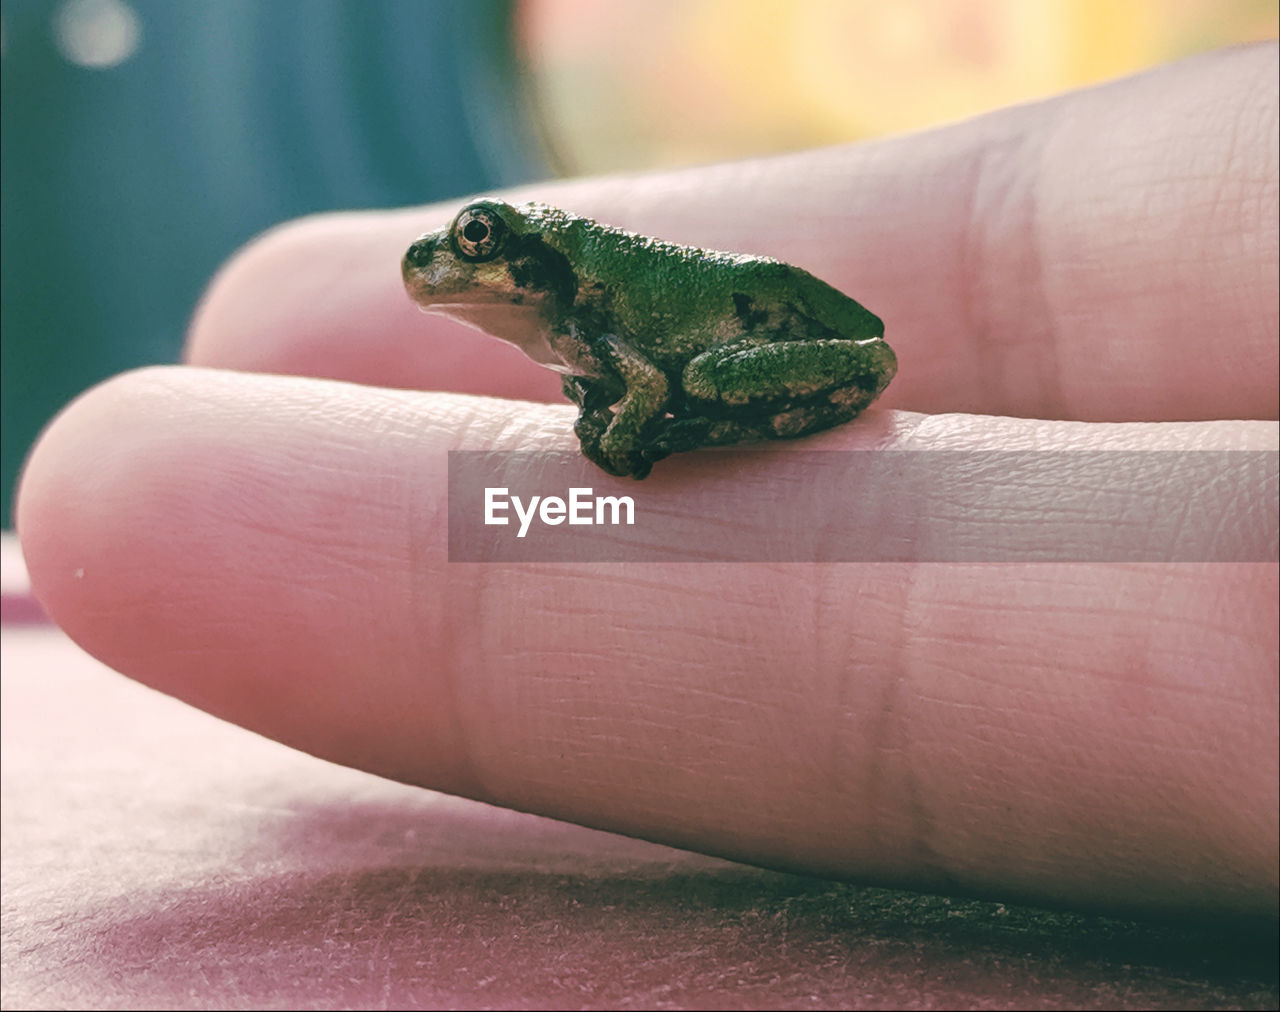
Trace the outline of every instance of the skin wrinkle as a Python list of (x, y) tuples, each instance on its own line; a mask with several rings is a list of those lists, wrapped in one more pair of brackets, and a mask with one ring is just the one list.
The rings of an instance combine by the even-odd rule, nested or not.
[[(1041, 417), (1063, 417), (1066, 413), (1061, 386), (1060, 335), (1044, 294), (1044, 255), (1039, 237), (1043, 226), (1037, 197), (1044, 171), (1045, 134), (1053, 130), (1053, 123), (1033, 123), (1020, 116), (1005, 138), (980, 144), (967, 185), (969, 196), (963, 203), (967, 213), (960, 237), (960, 297), (967, 332), (979, 354), (979, 370), (987, 401), (1008, 400), (1008, 414), (1028, 413)], [(1045, 337), (1033, 343), (1025, 339), (1026, 320), (1042, 321)], [(1031, 361), (1024, 363), (1016, 353), (1020, 349)], [(1038, 303), (1028, 310), (1029, 300)]]
[[(1243, 264), (1254, 263), (1260, 265), (1256, 275), (1232, 290), (1237, 302), (1252, 291), (1265, 286), (1264, 264), (1275, 265), (1280, 259), (1277, 231), (1273, 226), (1280, 211), (1280, 187), (1266, 185), (1275, 179), (1280, 158), (1280, 142), (1277, 138), (1277, 108), (1272, 102), (1260, 101), (1238, 106), (1226, 161), (1226, 178), (1240, 181), (1236, 205), (1237, 231), (1223, 230), (1223, 238), (1239, 242), (1234, 259)], [(1280, 303), (1273, 301), (1269, 307), (1264, 304), (1263, 311), (1271, 316), (1266, 330), (1273, 334), (1280, 330)], [(1267, 139), (1269, 157), (1265, 166), (1256, 157), (1255, 144), (1258, 137)], [(1260, 129), (1244, 126), (1244, 120), (1251, 114), (1265, 118), (1267, 124)], [(1256, 95), (1263, 95), (1275, 82), (1263, 80)], [(1259, 173), (1251, 177), (1247, 174), (1253, 165), (1258, 165)], [(1247, 198), (1252, 193), (1257, 206), (1251, 206)]]
[[(1051, 417), (1067, 417), (1070, 413), (1066, 401), (1063, 385), (1064, 362), (1062, 352), (1063, 335), (1058, 318), (1050, 309), (1046, 288), (1047, 261), (1043, 237), (1045, 224), (1041, 199), (1043, 181), (1047, 166), (1045, 155), (1048, 144), (1042, 132), (1034, 155), (1034, 166), (1026, 187), (1028, 207), (1022, 240), (1020, 260), (1030, 277), (1023, 290), (1035, 293), (1035, 312), (1018, 315), (1020, 320), (1029, 318), (1043, 320), (1047, 338), (1039, 343), (1041, 367), (1037, 401), (1029, 406), (1028, 414)], [(1063, 115), (1060, 105), (1045, 131), (1053, 131)], [(1017, 325), (1011, 319), (1008, 324), (1011, 330)]]
[[(1133, 130), (1098, 101), (1107, 93), (1085, 92), (1051, 150), (1053, 162), (1070, 164), (1075, 147), (1085, 143), (1106, 144), (1117, 153), (1093, 179), (1064, 180), (1063, 198), (1073, 196), (1092, 213), (1079, 219), (1078, 234), (1055, 238), (1056, 259), (1069, 267), (1076, 252), (1088, 258), (1062, 278), (1055, 300), (1065, 320), (1073, 310), (1115, 336), (1104, 345), (1111, 361), (1109, 373), (1095, 380), (1092, 392), (1080, 389), (1088, 374), (1077, 367), (1073, 380), (1077, 392), (1094, 400), (1109, 387), (1120, 393), (1145, 379), (1149, 389), (1166, 390), (1160, 412), (1171, 417), (1203, 417), (1211, 413), (1194, 406), (1199, 398), (1189, 375), (1191, 341), (1178, 336), (1192, 321), (1208, 323), (1223, 314), (1213, 312), (1222, 286), (1232, 288), (1238, 275), (1227, 266), (1234, 261), (1214, 240), (1240, 224), (1237, 214), (1210, 213), (1231, 185), (1250, 189), (1248, 180), (1235, 175), (1223, 183), (1231, 145), (1223, 143), (1219, 122), (1238, 106), (1223, 107), (1221, 89), (1209, 89), (1207, 100), (1188, 87), (1189, 78), (1172, 81), (1182, 112), (1176, 119), (1155, 117)], [(1131, 419), (1135, 414), (1083, 404), (1078, 417)], [(1122, 308), (1146, 323), (1137, 333), (1115, 326)], [(1095, 306), (1072, 306), (1078, 285), (1097, 292)], [(1129, 290), (1112, 284), (1102, 271), (1115, 264), (1122, 279), (1132, 277)], [(1141, 273), (1123, 269), (1141, 254), (1157, 269)], [(1137, 81), (1138, 91), (1154, 88), (1167, 72)], [(1257, 341), (1259, 334), (1246, 322), (1245, 341)], [(1193, 294), (1209, 292), (1206, 306), (1191, 300)], [(1115, 304), (1115, 314), (1098, 316), (1097, 310)], [(1216, 371), (1231, 371), (1225, 366), (1211, 363)], [(1209, 131), (1203, 143), (1193, 136)], [(1233, 341), (1222, 354), (1232, 355)]]
[[(871, 849), (881, 846), (885, 835), (879, 828), (884, 818), (881, 785), (886, 781), (885, 762), (896, 758), (896, 751), (884, 744), (894, 715), (876, 702), (876, 681), (892, 686), (894, 676), (877, 667), (876, 661), (887, 655), (895, 658), (900, 651), (879, 648), (875, 637), (864, 634), (864, 625), (870, 623), (880, 631), (899, 627), (897, 622), (879, 623), (875, 620), (893, 602), (879, 600), (874, 582), (861, 577), (853, 587), (848, 584), (849, 566), (831, 565), (814, 568), (819, 587), (818, 598), (830, 620), (818, 615), (818, 669), (834, 673), (825, 690), (834, 696), (831, 705), (817, 704), (828, 743), (823, 751), (826, 766), (819, 771), (819, 782), (827, 786), (833, 797), (857, 815), (857, 831)], [(847, 621), (849, 598), (863, 602), (861, 621)]]
[[(668, 711), (661, 707), (661, 713), (670, 712), (685, 719), (670, 722), (666, 717), (651, 723), (652, 728), (670, 733), (687, 734), (692, 731), (703, 746), (694, 750), (702, 756), (702, 762), (690, 767), (689, 775), (703, 776), (715, 775), (724, 780), (724, 769), (737, 769), (734, 765), (715, 762), (713, 757), (725, 742), (733, 744), (736, 750), (737, 744), (732, 736), (717, 744), (719, 740), (714, 734), (707, 738), (708, 729), (696, 721), (690, 722), (689, 709), (683, 701), (689, 690), (682, 682), (688, 683), (686, 671), (679, 678), (663, 679), (672, 685), (681, 687), (674, 699), (681, 700)], [(638, 704), (644, 707), (644, 712), (652, 715), (656, 713), (651, 702), (644, 702), (658, 694), (660, 698), (668, 698), (666, 694), (659, 694), (642, 684), (636, 683), (637, 693), (633, 694)], [(680, 767), (670, 768), (672, 760), (660, 760), (658, 768), (665, 771), (665, 776), (682, 775)], [(530, 736), (532, 741), (547, 743), (546, 732), (534, 728)], [(642, 714), (632, 712), (628, 723), (651, 724)], [(560, 711), (557, 706), (543, 707), (534, 703), (533, 712), (544, 711), (554, 715)], [(719, 697), (731, 702), (741, 702), (740, 694), (736, 693), (721, 693)], [(654, 760), (632, 756), (631, 758), (648, 765)], [(697, 772), (709, 761), (713, 762), (713, 769)], [(743, 722), (739, 717), (731, 723), (730, 727), (738, 727)], [(543, 679), (553, 687), (557, 682), (557, 678)], [(528, 790), (531, 786), (526, 778), (522, 778), (524, 789)], [(580, 749), (576, 751), (579, 759), (587, 758)], [(622, 701), (622, 708), (626, 710), (626, 704)], [(633, 732), (628, 738), (636, 737)], [(694, 699), (700, 693), (693, 693)], [(608, 735), (611, 740), (616, 736)]]
[[(546, 654), (545, 665), (526, 666), (531, 654), (510, 648), (506, 632), (504, 598), (509, 594), (515, 594), (517, 616), (526, 595), (522, 579), (518, 584), (512, 578), (528, 577), (527, 573), (513, 574), (507, 565), (475, 565), (467, 567), (473, 583), (470, 607), (451, 624), (473, 628), (471, 653), (454, 655), (456, 677), (476, 663), (472, 658), (485, 658), (484, 643), (499, 644), (497, 649), (489, 652), (497, 655), (498, 663), (490, 665), (466, 686), (459, 684), (456, 690), (458, 719), (469, 747), (472, 774), (482, 791), (481, 798), (497, 804), (511, 804), (523, 808), (530, 785), (526, 774), (512, 778), (503, 776), (501, 759), (494, 765), (492, 738), (496, 730), (505, 738), (500, 706), (494, 706), (489, 700), (496, 672), (509, 669), (513, 660), (520, 659), (520, 683), (512, 687), (518, 698), (529, 695), (531, 690), (545, 682), (558, 687), (564, 680), (556, 671), (563, 668), (564, 660), (553, 653)], [(527, 719), (536, 720), (545, 710), (536, 702), (522, 707)], [(529, 737), (536, 738), (543, 733), (535, 725)], [(477, 691), (477, 685), (487, 687), (484, 696)], [(544, 712), (555, 714), (554, 704)], [(496, 622), (501, 624), (498, 630), (491, 629)]]
[[(420, 659), (426, 670), (424, 680), (436, 687), (439, 698), (433, 714), (423, 714), (422, 726), (430, 729), (432, 717), (438, 720), (440, 714), (448, 715), (449, 728), (447, 746), (451, 768), (446, 778), (452, 790), (484, 797), (471, 748), (471, 734), (463, 722), (458, 681), (465, 676), (464, 658), (479, 656), (476, 624), (451, 620), (456, 611), (466, 614), (467, 590), (476, 588), (476, 581), (450, 580), (443, 587), (434, 579), (440, 548), (437, 532), (447, 528), (447, 515), (429, 482), (406, 480), (404, 498), (406, 523), (402, 523), (401, 534), (407, 562), (402, 600), (405, 611), (399, 624), (412, 648), (404, 660)], [(407, 768), (399, 778), (412, 783), (417, 772)], [(405, 466), (412, 467), (417, 456), (410, 454)], [(411, 522), (423, 517), (429, 518), (427, 523)], [(439, 663), (432, 666), (428, 658), (439, 658)]]
[[(891, 815), (897, 809), (906, 817), (908, 836), (904, 843), (910, 855), (910, 863), (918, 867), (923, 880), (943, 889), (951, 887), (957, 880), (935, 845), (937, 814), (928, 803), (920, 781), (921, 775), (910, 727), (920, 693), (915, 683), (915, 645), (921, 642), (921, 630), (928, 629), (924, 594), (926, 565), (903, 565), (904, 584), (901, 594), (903, 605), (899, 636), (894, 643), (895, 652), (878, 696), (878, 718), (872, 741), (872, 759), (866, 763), (868, 779), (867, 795), (879, 801), (878, 808)], [(890, 798), (895, 789), (902, 797)], [(897, 827), (901, 819), (893, 817), (892, 822)]]
[[(1274, 178), (1280, 156), (1280, 142), (1277, 138), (1277, 105), (1261, 97), (1274, 91), (1276, 66), (1274, 58), (1266, 73), (1259, 66), (1257, 87), (1244, 95), (1247, 100), (1231, 107), (1234, 111), (1224, 162), (1224, 178), (1262, 185), (1254, 190), (1260, 199), (1267, 195), (1272, 197), (1270, 210), (1275, 211), (1277, 188), (1264, 186)], [(1268, 145), (1269, 161), (1264, 165), (1256, 156), (1255, 147), (1259, 139)], [(1249, 118), (1262, 118), (1262, 127), (1248, 125)], [(1237, 201), (1235, 205), (1243, 210), (1248, 209), (1244, 201)], [(1256, 174), (1247, 174), (1255, 164), (1259, 168)], [(1275, 220), (1273, 215), (1260, 220), (1266, 221)], [(1274, 230), (1267, 230), (1263, 234), (1275, 235)]]
[[(932, 727), (936, 719), (928, 717), (932, 710), (939, 716), (953, 716), (956, 711), (955, 701), (973, 698), (970, 665), (964, 661), (975, 649), (964, 635), (959, 644), (948, 648), (948, 641), (957, 635), (952, 624), (939, 624), (930, 616), (922, 616), (922, 635), (912, 639), (918, 652), (932, 659), (925, 666), (929, 683), (947, 687), (946, 693), (941, 695), (916, 687), (913, 695), (917, 726)], [(959, 866), (953, 864), (957, 838), (971, 837), (978, 827), (967, 800), (958, 811), (952, 811), (946, 819), (947, 830), (943, 840), (948, 843), (942, 856), (932, 852), (937, 849), (930, 846), (930, 856), (934, 863), (947, 868), (954, 876), (958, 884), (965, 884), (962, 860)], [(911, 800), (917, 834), (932, 829), (937, 820), (926, 821), (924, 813), (931, 812), (929, 796), (918, 789)], [(917, 760), (925, 769), (935, 768), (940, 760), (926, 738), (922, 743), (925, 751), (912, 761), (913, 768)], [(989, 708), (1003, 696), (998, 693), (979, 693)], [(968, 765), (980, 764), (984, 761), (970, 749)], [(950, 766), (954, 760), (949, 751), (941, 761)], [(961, 717), (958, 724), (967, 732), (968, 717)], [(940, 672), (948, 672), (960, 679), (939, 677)], [(1050, 763), (1051, 770), (1060, 771), (1060, 763)], [(1006, 716), (1008, 711), (1002, 709), (992, 713)], [(1005, 764), (993, 763), (993, 769), (1001, 769)], [(1025, 761), (1017, 764), (1025, 769)], [(934, 797), (941, 797), (935, 788)]]
[(957, 234), (958, 250), (957, 254), (961, 316), (976, 352), (978, 371), (984, 375), (983, 385), (986, 396), (991, 396), (991, 373), (984, 368), (988, 354), (984, 354), (992, 342), (992, 288), (981, 281), (988, 269), (985, 246), (976, 238), (991, 227), (989, 220), (983, 213), (984, 181), (991, 158), (991, 144), (979, 144), (971, 165), (966, 186), (968, 197), (962, 204), (968, 210), (964, 225)]
[(1157, 711), (1162, 709), (1161, 706), (1156, 705), (1155, 708)]
[(859, 709), (850, 697), (854, 679), (859, 671), (858, 633), (854, 624), (843, 621), (842, 592), (835, 579), (836, 571), (830, 566), (819, 566), (813, 573), (815, 584), (810, 632), (817, 656), (817, 670), (835, 672), (835, 678), (817, 687), (818, 695), (830, 694), (829, 705), (821, 708), (827, 715), (826, 725), (815, 729), (815, 737), (825, 737), (827, 742), (822, 754), (825, 765), (819, 772), (819, 778), (837, 798), (851, 793), (844, 786), (844, 773), (849, 752), (857, 743), (856, 715)]

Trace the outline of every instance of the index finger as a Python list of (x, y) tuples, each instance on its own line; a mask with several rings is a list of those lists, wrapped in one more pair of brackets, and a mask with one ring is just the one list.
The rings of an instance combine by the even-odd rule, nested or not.
[[(674, 173), (544, 184), (510, 193), (511, 199), (539, 199), (637, 231), (699, 246), (770, 254), (804, 267), (861, 301), (883, 318), (901, 369), (881, 404), (910, 409), (1117, 421), (1277, 417), (1280, 241), (1277, 233), (1276, 46), (1270, 44), (1214, 53), (1104, 86), (926, 133), (849, 147)], [(400, 287), (398, 259), (416, 234), (447, 222), (459, 203), (433, 207), (313, 218), (272, 232), (234, 258), (212, 287), (192, 327), (188, 357), (197, 364), (324, 376), (385, 385), (556, 399), (556, 380), (503, 344), (417, 314)]]
[[(232, 721), (329, 760), (435, 789), (753, 862), (940, 890), (1110, 906), (1203, 908), (1273, 916), (1276, 904), (1276, 567), (1274, 562), (725, 564), (469, 563), (449, 561), (450, 449), (569, 449), (568, 409), (457, 395), (394, 392), (349, 384), (172, 368), (124, 375), (84, 395), (49, 427), (27, 465), (16, 512), (33, 585), (50, 615), (89, 652), (126, 674)], [(1118, 426), (873, 412), (866, 421), (816, 437), (828, 449), (1125, 449), (1178, 458), (1186, 448), (1275, 450), (1274, 427), (1258, 421)], [(777, 525), (735, 516), (720, 487), (661, 471), (647, 481), (636, 507), (690, 523), (669, 541), (672, 559), (698, 558), (699, 539), (767, 544)], [(916, 498), (890, 473), (857, 513), (906, 513), (922, 546), (951, 539), (956, 525), (951, 497)], [(1032, 481), (982, 518), (996, 530), (1033, 521), (1044, 488)], [(1202, 485), (1207, 517), (1226, 516), (1242, 490), (1224, 481)], [(850, 507), (822, 483), (799, 479), (831, 518)], [(1150, 489), (1121, 490), (1114, 515), (1125, 517)], [(531, 488), (546, 474), (546, 453), (529, 461)], [(760, 464), (757, 492), (775, 484), (776, 466)]]

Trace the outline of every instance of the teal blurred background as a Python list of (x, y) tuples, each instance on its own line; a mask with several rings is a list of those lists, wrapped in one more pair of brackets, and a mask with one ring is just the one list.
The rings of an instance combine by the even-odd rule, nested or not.
[(498, 0), (219, 0), (215, 3), (153, 0), (4, 0), (0, 92), (2, 178), (0, 292), (3, 524), (10, 527), (13, 488), (22, 460), (41, 427), (72, 397), (102, 379), (129, 367), (177, 360), (190, 313), (213, 272), (240, 244), (279, 221), (317, 211), (421, 203), (512, 184), (549, 173), (529, 129), (512, 42), (512, 7)]

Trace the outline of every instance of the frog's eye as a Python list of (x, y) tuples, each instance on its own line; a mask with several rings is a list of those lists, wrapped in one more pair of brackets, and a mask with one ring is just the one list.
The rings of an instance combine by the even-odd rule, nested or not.
[(477, 262), (493, 259), (500, 250), (507, 231), (507, 226), (500, 216), (492, 209), (483, 205), (474, 205), (463, 210), (456, 219), (453, 231), (455, 243), (461, 256), (468, 260)]

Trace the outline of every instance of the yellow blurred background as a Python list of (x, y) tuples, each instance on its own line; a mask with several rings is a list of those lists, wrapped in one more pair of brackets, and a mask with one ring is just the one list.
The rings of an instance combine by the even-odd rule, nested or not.
[(1280, 5), (1274, 0), (529, 0), (517, 6), (517, 34), (560, 170), (574, 174), (694, 164), (831, 144), (925, 127), (1123, 75), (1207, 49), (1277, 36)]

